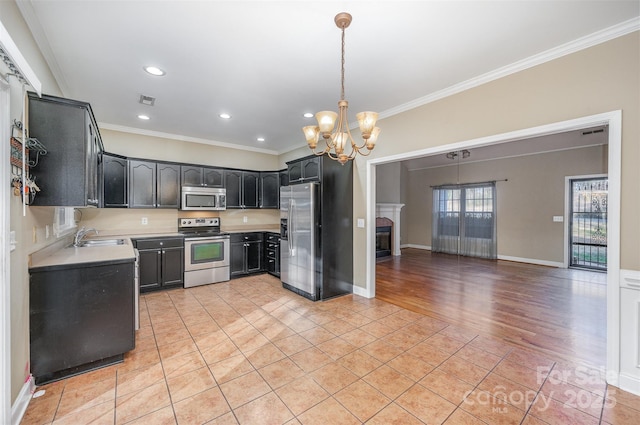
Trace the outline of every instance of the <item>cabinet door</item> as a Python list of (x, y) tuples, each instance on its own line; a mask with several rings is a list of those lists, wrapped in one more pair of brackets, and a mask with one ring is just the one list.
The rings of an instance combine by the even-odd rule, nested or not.
[(131, 160), (129, 163), (129, 208), (155, 208), (157, 203), (156, 182), (156, 165), (154, 162)]
[(263, 270), (263, 244), (260, 240), (256, 242), (247, 242), (245, 247), (246, 251), (246, 272), (251, 273), (258, 272)]
[(288, 182), (290, 183), (294, 183), (302, 180), (302, 163), (303, 162), (299, 161), (288, 165)]
[(242, 208), (242, 199), (241, 195), (242, 185), (241, 187), (242, 179), (242, 171), (225, 170), (224, 176), (225, 180), (226, 190), (226, 194), (227, 208)]
[(90, 205), (97, 206), (99, 201), (98, 196), (98, 183), (97, 179), (98, 173), (98, 164), (99, 144), (97, 134), (97, 130), (94, 126), (90, 118), (90, 114), (87, 110), (85, 113), (85, 119), (87, 123), (86, 140), (86, 170), (85, 175), (86, 201), (86, 205)]
[(202, 168), (193, 166), (181, 166), (181, 175), (182, 185), (191, 186), (202, 186)]
[(316, 181), (320, 179), (320, 160), (319, 156), (314, 158), (307, 159), (302, 162), (302, 176), (305, 181)]
[(279, 201), (280, 175), (277, 171), (272, 173), (261, 173), (261, 199), (260, 208), (273, 208), (277, 209), (279, 206)]
[(230, 243), (230, 273), (231, 277), (246, 274), (245, 259), (245, 245), (244, 241), (239, 243)]
[(128, 174), (128, 163), (126, 159), (115, 157), (108, 155), (104, 155), (102, 164), (103, 170), (103, 184), (104, 189), (103, 202), (105, 208), (126, 208), (128, 204), (127, 178)]
[(180, 248), (164, 248), (162, 251), (162, 287), (173, 286), (179, 286), (183, 285), (184, 267), (184, 250), (181, 246)]
[(288, 186), (289, 184), (289, 175), (288, 170), (283, 170), (279, 172), (280, 176), (280, 186)]
[(211, 187), (224, 187), (224, 170), (217, 168), (213, 168), (203, 167), (203, 182), (204, 186)]
[(256, 172), (242, 172), (242, 202), (241, 204), (243, 208), (258, 208), (260, 201), (259, 197), (260, 189), (260, 173)]
[(161, 268), (162, 260), (162, 253), (160, 249), (155, 249), (151, 250), (139, 250), (139, 281), (140, 291), (144, 292), (155, 289), (160, 288), (162, 272)]
[(178, 209), (180, 201), (180, 188), (179, 184), (180, 170), (180, 166), (172, 164), (161, 163), (157, 163), (156, 167), (157, 179), (157, 208), (171, 208)]

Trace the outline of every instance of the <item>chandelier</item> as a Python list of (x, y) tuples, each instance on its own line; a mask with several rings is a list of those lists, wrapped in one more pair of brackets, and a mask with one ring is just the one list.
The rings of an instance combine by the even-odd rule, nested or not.
[[(310, 149), (318, 156), (326, 154), (332, 159), (344, 164), (348, 161), (354, 159), (357, 154), (367, 156), (374, 147), (378, 136), (380, 132), (379, 128), (375, 126), (378, 116), (376, 112), (367, 111), (358, 113), (356, 116), (360, 129), (363, 141), (360, 145), (355, 142), (350, 131), (347, 119), (348, 103), (344, 97), (345, 31), (352, 21), (352, 17), (349, 13), (343, 12), (335, 16), (334, 20), (337, 26), (342, 32), (341, 88), (341, 96), (338, 104), (339, 112), (327, 111), (318, 112), (315, 116), (318, 122), (318, 126), (306, 126), (302, 128)], [(316, 150), (320, 135), (324, 139), (326, 146), (323, 151), (317, 152)], [(350, 143), (351, 150), (349, 154), (344, 152)]]

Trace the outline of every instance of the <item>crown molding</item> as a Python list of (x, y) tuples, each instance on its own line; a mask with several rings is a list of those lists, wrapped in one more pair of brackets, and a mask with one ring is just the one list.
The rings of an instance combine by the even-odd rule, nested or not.
[(278, 151), (232, 144), (233, 143), (222, 142), (206, 139), (180, 135), (131, 127), (112, 124), (102, 122), (98, 122), (99, 129), (109, 130), (160, 138), (204, 144), (232, 149), (241, 150), (272, 155), (279, 155)]
[(462, 92), (536, 66), (591, 47), (640, 30), (640, 16), (561, 45), (522, 60), (470, 79), (382, 112), (379, 115), (380, 119), (387, 118)]

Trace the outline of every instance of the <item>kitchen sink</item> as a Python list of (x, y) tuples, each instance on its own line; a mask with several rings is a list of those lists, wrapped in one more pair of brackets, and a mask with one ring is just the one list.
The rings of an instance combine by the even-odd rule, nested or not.
[(101, 247), (108, 246), (127, 245), (127, 239), (97, 239), (95, 240), (86, 240), (80, 243), (78, 247)]

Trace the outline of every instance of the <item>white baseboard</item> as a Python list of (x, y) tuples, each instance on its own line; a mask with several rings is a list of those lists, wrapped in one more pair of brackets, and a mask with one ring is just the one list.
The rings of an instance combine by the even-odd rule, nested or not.
[(622, 373), (618, 375), (618, 387), (624, 391), (640, 396), (640, 379), (636, 377), (627, 375)]
[(496, 256), (500, 260), (518, 262), (546, 266), (559, 268), (563, 268), (564, 264), (561, 262), (557, 262), (545, 260), (526, 258), (517, 257), (501, 255)]
[(11, 423), (14, 425), (19, 425), (26, 411), (30, 401), (32, 395), (35, 390), (35, 381), (32, 375), (29, 375), (29, 377), (23, 386), (11, 409)]
[(353, 294), (367, 298), (370, 298), (366, 289), (358, 286), (353, 285)]
[(416, 244), (405, 244), (400, 246), (402, 247), (400, 248), (413, 248), (425, 250), (431, 250), (431, 246), (422, 245)]

